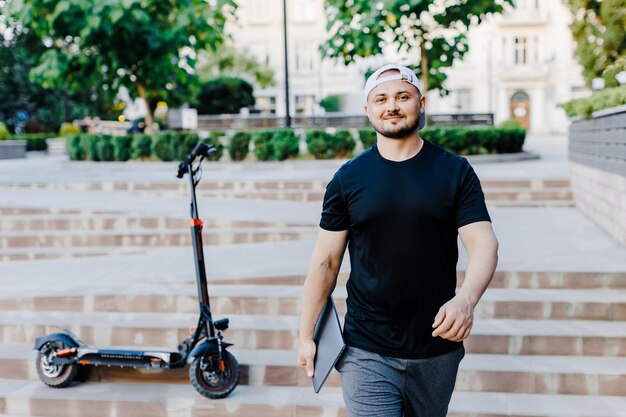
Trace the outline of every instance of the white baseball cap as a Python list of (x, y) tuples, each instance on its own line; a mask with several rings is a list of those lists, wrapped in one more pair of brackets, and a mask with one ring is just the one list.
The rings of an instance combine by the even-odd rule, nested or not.
[[(411, 69), (397, 64), (387, 64), (375, 71), (368, 79), (365, 85), (364, 98), (366, 104), (369, 94), (375, 87), (384, 82), (398, 80), (406, 81), (416, 87), (420, 94), (422, 94), (416, 75)], [(419, 117), (418, 129), (424, 128), (426, 124), (426, 114), (425, 109), (420, 109), (422, 110)], [(391, 70), (395, 70), (399, 72), (399, 74), (388, 75), (380, 78), (378, 78), (382, 73)]]

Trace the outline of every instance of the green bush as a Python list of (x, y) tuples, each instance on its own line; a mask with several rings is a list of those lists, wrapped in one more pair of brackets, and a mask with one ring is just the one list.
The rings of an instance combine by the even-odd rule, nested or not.
[(97, 141), (98, 135), (92, 135), (86, 134), (84, 135), (79, 135), (80, 139), (80, 145), (85, 154), (85, 159), (95, 161), (99, 161), (98, 157), (97, 148)]
[(172, 132), (165, 131), (158, 134), (154, 142), (153, 147), (153, 153), (159, 160), (164, 161), (174, 161), (174, 146), (173, 146), (175, 138)]
[(626, 85), (612, 88), (607, 88), (597, 92), (586, 98), (576, 99), (566, 102), (561, 105), (564, 109), (568, 117), (578, 116), (582, 118), (591, 118), (593, 112), (626, 104)]
[(0, 140), (7, 140), (11, 136), (9, 131), (5, 124), (1, 122), (0, 123)]
[(99, 135), (95, 138), (96, 142), (96, 152), (98, 160), (103, 161), (113, 161), (115, 156), (114, 154), (113, 137), (110, 135), (102, 134), (104, 135)]
[(250, 141), (251, 141), (251, 134), (246, 132), (237, 132), (231, 139), (229, 145), (229, 153), (231, 160), (238, 161), (244, 160), (248, 154)]
[(224, 146), (217, 137), (213, 137), (209, 136), (209, 137), (203, 140), (203, 143), (217, 147), (217, 151), (208, 157), (206, 159), (210, 161), (219, 161), (223, 155), (224, 150)]
[(525, 138), (526, 133), (525, 129), (515, 128), (469, 127), (430, 127), (425, 129), (421, 133), (422, 137), (456, 154), (463, 155), (497, 153), (510, 153), (521, 152)]
[(366, 149), (370, 148), (373, 144), (375, 144), (377, 140), (377, 136), (376, 131), (370, 128), (366, 128), (368, 129), (359, 129), (358, 133), (359, 139), (363, 145), (363, 148)]
[(86, 153), (83, 147), (83, 141), (81, 135), (69, 135), (65, 137), (66, 146), (66, 150), (71, 161), (72, 160), (78, 160), (78, 161), (86, 159)]
[(134, 159), (146, 159), (150, 157), (152, 153), (152, 137), (146, 134), (136, 134), (133, 140), (132, 149), (132, 155)]
[(211, 131), (209, 135), (209, 137), (215, 140), (219, 140), (220, 139), (226, 135), (226, 132), (224, 131)]
[(200, 140), (198, 136), (195, 132), (180, 131), (171, 132), (171, 138), (172, 143), (171, 147), (172, 151), (172, 157), (177, 161), (181, 161), (185, 159), (192, 150), (193, 150)]
[(273, 153), (272, 143), (273, 131), (258, 131), (253, 134), (254, 152), (257, 160), (264, 161), (271, 160)]
[(330, 95), (321, 100), (319, 104), (327, 112), (337, 112), (341, 109), (342, 99), (341, 95)]
[(28, 134), (12, 135), (11, 140), (27, 140), (27, 151), (43, 151), (47, 150), (47, 145), (46, 140), (52, 138), (58, 137), (58, 135), (53, 133), (36, 133), (32, 134)]
[(509, 118), (498, 125), (499, 128), (506, 129), (518, 129), (523, 128), (522, 124), (516, 119), (514, 118)]
[(338, 130), (333, 137), (330, 144), (330, 148), (333, 152), (335, 158), (343, 158), (350, 157), (356, 146), (356, 143), (350, 131), (348, 130)]
[(334, 153), (330, 146), (331, 139), (331, 135), (324, 130), (320, 129), (313, 129), (306, 132), (306, 141), (308, 152), (313, 155), (317, 159), (329, 159), (333, 158)]
[(59, 130), (59, 136), (63, 136), (80, 134), (81, 132), (80, 128), (72, 123), (65, 122), (61, 124), (61, 126)]
[(292, 129), (282, 129), (274, 132), (271, 142), (272, 146), (272, 159), (280, 161), (284, 160), (290, 157), (296, 157), (299, 153), (299, 138)]
[(113, 137), (114, 159), (117, 161), (126, 161), (130, 159), (132, 154), (132, 145), (134, 137), (130, 135), (119, 136)]

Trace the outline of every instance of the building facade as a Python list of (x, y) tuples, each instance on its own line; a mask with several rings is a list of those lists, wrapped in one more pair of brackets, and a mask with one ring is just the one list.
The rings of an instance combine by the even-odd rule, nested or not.
[[(502, 15), (489, 16), (481, 25), (471, 28), (468, 34), (469, 50), (462, 61), (457, 61), (448, 71), (446, 87), (450, 93), (442, 98), (438, 92), (429, 92), (427, 104), (430, 113), (450, 113), (493, 112), (496, 124), (510, 118), (516, 118), (533, 133), (566, 133), (569, 123), (564, 112), (558, 105), (571, 99), (589, 94), (584, 82), (581, 69), (574, 55), (575, 45), (568, 26), (572, 16), (559, 0), (518, 0), (515, 8), (508, 10)], [(326, 96), (336, 94), (344, 97), (342, 110), (347, 113), (359, 113), (363, 111), (362, 92), (365, 72), (371, 67), (390, 61), (413, 64), (408, 57), (398, 56), (391, 47), (386, 49), (384, 56), (362, 61), (347, 67), (335, 60), (321, 58), (319, 46), (328, 38), (323, 0), (287, 0), (287, 14), (290, 108), (292, 114), (299, 113), (314, 115), (324, 113), (318, 103)], [(227, 27), (237, 47), (246, 50), (274, 70), (276, 85), (266, 89), (256, 89), (258, 111), (285, 115), (285, 86), (283, 20), (283, 0), (239, 0), (238, 20)]]

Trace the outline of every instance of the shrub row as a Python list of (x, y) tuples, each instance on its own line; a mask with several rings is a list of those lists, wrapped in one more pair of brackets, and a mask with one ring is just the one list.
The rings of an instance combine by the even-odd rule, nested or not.
[(306, 142), (309, 153), (313, 155), (317, 159), (347, 158), (351, 156), (356, 146), (356, 142), (348, 130), (339, 130), (334, 134), (329, 133), (321, 129), (307, 130), (306, 138)]
[[(153, 136), (142, 134), (115, 136), (101, 134), (91, 135), (85, 134), (66, 136), (66, 150), (72, 160), (113, 161), (125, 161), (131, 159), (157, 159), (163, 161), (173, 161), (182, 160), (195, 146), (200, 140), (199, 136), (192, 132), (170, 132), (166, 131)], [(426, 139), (459, 155), (521, 152), (526, 133), (524, 129), (513, 127), (500, 128), (484, 127), (469, 128), (465, 127), (439, 127), (425, 129), (419, 133)], [(238, 161), (246, 159), (252, 142), (256, 159), (261, 161), (274, 160), (280, 161), (299, 155), (299, 137), (291, 129), (279, 129), (274, 131), (236, 132), (228, 142), (228, 150), (231, 160)], [(357, 143), (349, 130), (339, 130), (334, 133), (330, 133), (322, 129), (307, 130), (305, 139), (308, 152), (317, 159), (348, 158), (352, 156)], [(219, 160), (223, 156), (224, 148), (220, 141), (225, 132), (214, 132), (202, 142), (216, 146), (219, 150), (208, 159)], [(376, 132), (371, 129), (362, 129), (357, 132), (364, 149), (371, 147), (376, 141)]]
[(254, 152), (256, 159), (262, 161), (274, 160), (281, 161), (291, 157), (295, 157), (299, 155), (299, 138), (292, 129), (279, 129), (271, 131), (261, 131), (253, 133)]
[(439, 128), (426, 128), (420, 134), (426, 139), (458, 155), (513, 153), (521, 152), (525, 140), (526, 132), (524, 128), (503, 128), (481, 127), (472, 128), (462, 127), (443, 127)]
[[(512, 153), (521, 152), (525, 140), (526, 130), (513, 123), (509, 123), (499, 128), (489, 127), (428, 127), (420, 131), (420, 136), (458, 155)], [(365, 150), (376, 142), (376, 132), (371, 129), (361, 129), (358, 133)]]
[[(132, 134), (120, 136), (115, 136), (104, 134), (83, 134), (66, 136), (66, 149), (71, 160), (114, 161), (126, 161), (130, 159), (158, 159), (164, 161), (175, 161), (184, 159), (200, 140), (196, 133), (188, 132), (169, 132), (165, 131), (153, 136), (145, 134)], [(216, 145), (218, 151), (210, 156), (209, 160), (219, 160), (223, 154), (223, 146), (213, 136), (203, 140), (204, 143)]]
[(578, 116), (586, 119), (591, 118), (593, 112), (617, 106), (626, 104), (626, 84), (618, 87), (608, 88), (595, 92), (589, 97), (571, 100), (561, 105), (564, 109), (568, 117), (573, 117)]
[(11, 136), (11, 140), (27, 140), (27, 151), (43, 151), (47, 150), (47, 144), (45, 140), (58, 137), (58, 135), (54, 133), (32, 133), (28, 134), (24, 134), (16, 135)]

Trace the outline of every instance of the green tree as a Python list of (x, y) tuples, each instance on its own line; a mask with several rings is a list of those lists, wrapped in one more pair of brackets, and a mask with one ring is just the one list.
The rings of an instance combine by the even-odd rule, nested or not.
[[(39, 131), (56, 132), (62, 122), (90, 115), (96, 115), (102, 117), (116, 115), (113, 109), (114, 96), (107, 91), (102, 90), (99, 85), (86, 86), (82, 90), (74, 92), (61, 88), (47, 89), (29, 79), (29, 73), (36, 65), (39, 57), (46, 49), (39, 37), (14, 25), (6, 30), (0, 30), (0, 61), (2, 65), (0, 76), (0, 120), (4, 120), (13, 131), (17, 128), (25, 129), (26, 133)], [(21, 119), (27, 116), (27, 120)]]
[(577, 44), (576, 49), (576, 54), (583, 69), (583, 75), (589, 88), (593, 79), (603, 77), (606, 87), (613, 87), (619, 85), (615, 77), (620, 71), (626, 70), (626, 0), (567, 0), (566, 2), (572, 12), (573, 20), (570, 26), (573, 36)]
[(200, 93), (197, 98), (197, 108), (199, 114), (229, 114), (238, 113), (241, 108), (250, 106), (255, 104), (255, 99), (253, 93), (253, 87), (246, 81), (238, 78), (224, 77), (220, 77), (206, 83), (202, 88)]
[(228, 16), (233, 14), (236, 6), (233, 0), (121, 0), (13, 0), (7, 4), (11, 15), (24, 26), (44, 40), (47, 50), (40, 56), (37, 66), (30, 72), (31, 78), (48, 88), (62, 87), (75, 91), (100, 83), (105, 90), (117, 92), (121, 86), (126, 86), (133, 97), (140, 96), (149, 110), (146, 119), (147, 124), (152, 124), (152, 110), (150, 106), (157, 99), (165, 100), (174, 105), (182, 101), (197, 80), (194, 71), (198, 51), (206, 49), (215, 50), (223, 41), (223, 28)]
[(400, 51), (412, 57), (411, 61), (420, 64), (412, 67), (421, 81), (421, 86), (425, 92), (430, 89), (443, 91), (443, 84), (447, 76), (442, 69), (451, 66), (455, 59), (462, 57), (468, 50), (466, 34), (471, 24), (480, 24), (487, 15), (502, 12), (505, 4), (513, 5), (513, 0), (470, 0), (447, 2), (432, 0), (381, 0), (377, 1), (361, 0), (324, 0), (328, 19), (327, 27), (330, 32), (330, 37), (321, 47), (324, 56), (341, 59), (347, 65), (354, 61), (356, 57), (367, 57), (381, 54), (385, 46), (390, 42)]
[(198, 66), (198, 74), (201, 82), (207, 82), (219, 76), (224, 76), (244, 79), (250, 83), (257, 84), (259, 87), (264, 88), (275, 85), (274, 75), (271, 69), (265, 64), (259, 62), (246, 51), (237, 50), (228, 40), (221, 47), (214, 51), (203, 51), (199, 53)]

